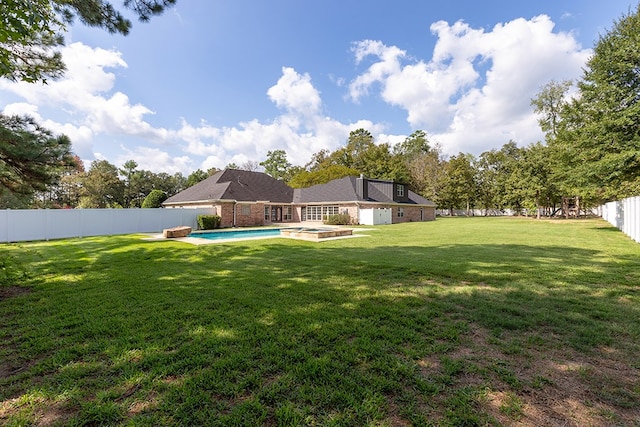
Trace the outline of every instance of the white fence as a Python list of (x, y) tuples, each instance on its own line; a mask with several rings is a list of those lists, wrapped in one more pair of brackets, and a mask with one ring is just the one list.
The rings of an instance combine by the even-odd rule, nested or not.
[(600, 216), (626, 234), (634, 240), (640, 243), (640, 196), (607, 203), (602, 206)]
[[(510, 216), (515, 213), (509, 209), (502, 210), (496, 209), (472, 209), (468, 210), (462, 209), (453, 209), (453, 216)], [(451, 216), (452, 214), (450, 209), (436, 209), (436, 215), (441, 216)]]
[(89, 209), (29, 210), (0, 210), (0, 242), (11, 242), (41, 240), (102, 235), (125, 234), (143, 232), (159, 232), (166, 228), (178, 226), (189, 226), (196, 229), (197, 225), (197, 216), (205, 214), (215, 214), (214, 208), (199, 208), (195, 209)]

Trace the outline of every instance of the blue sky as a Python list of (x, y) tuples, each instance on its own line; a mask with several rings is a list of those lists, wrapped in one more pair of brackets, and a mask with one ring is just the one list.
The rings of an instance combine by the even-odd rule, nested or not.
[(488, 1), (433, 2), (410, 0), (322, 0), (178, 0), (176, 6), (148, 23), (135, 22), (129, 36), (113, 35), (77, 24), (69, 29), (63, 55), (68, 68), (65, 78), (40, 85), (0, 81), (0, 108), (7, 114), (31, 114), (45, 126), (72, 139), (74, 151), (88, 164), (94, 159), (105, 159), (119, 166), (133, 158), (143, 170), (189, 174), (192, 170), (265, 160), (268, 150), (285, 149), (291, 163), (302, 166), (320, 149), (334, 150), (344, 145), (351, 130), (364, 127), (374, 135), (377, 143), (397, 143), (417, 129), (426, 131), (432, 144), (438, 143), (448, 156), (462, 152), (476, 155), (514, 140), (521, 146), (543, 139), (529, 102), (545, 82), (579, 78), (596, 39), (638, 3), (627, 0)]

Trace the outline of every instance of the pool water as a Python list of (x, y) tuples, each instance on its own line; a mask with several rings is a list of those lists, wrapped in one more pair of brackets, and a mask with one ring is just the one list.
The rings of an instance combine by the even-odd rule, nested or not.
[(268, 229), (255, 229), (241, 230), (221, 231), (203, 232), (191, 233), (189, 237), (201, 238), (211, 240), (241, 239), (246, 238), (272, 237), (276, 236), (280, 236), (280, 228), (270, 228)]
[(352, 236), (352, 229), (340, 229), (334, 228), (330, 229), (318, 228), (291, 227), (285, 228), (274, 228), (212, 231), (206, 232), (197, 232), (191, 233), (188, 237), (200, 238), (210, 240), (250, 239), (266, 238), (269, 237), (284, 237), (318, 241), (322, 239), (346, 236)]

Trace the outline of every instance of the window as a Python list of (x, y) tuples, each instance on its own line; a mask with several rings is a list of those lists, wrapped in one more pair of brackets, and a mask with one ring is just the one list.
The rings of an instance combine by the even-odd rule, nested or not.
[(397, 215), (399, 218), (404, 217), (404, 209), (403, 207), (399, 207), (397, 211)]
[(305, 208), (303, 208), (302, 217), (303, 215), (303, 221), (322, 221), (326, 217), (331, 215), (335, 215), (339, 214), (339, 206), (308, 206)]
[(288, 221), (292, 220), (292, 207), (290, 206), (285, 206), (284, 209), (283, 215), (283, 219), (284, 221)]
[(271, 209), (270, 211), (270, 206), (265, 206), (264, 209), (264, 220), (269, 221), (270, 219), (270, 215)]
[(397, 193), (397, 197), (401, 198), (404, 197), (405, 193), (405, 190), (404, 185), (397, 185), (396, 189)]
[(241, 215), (246, 216), (250, 216), (251, 214), (251, 206), (249, 205), (241, 205)]
[(320, 206), (308, 206), (307, 209), (306, 215), (306, 219), (309, 221), (321, 221), (322, 219), (322, 207)]
[(339, 210), (338, 206), (324, 206), (323, 209), (323, 217), (329, 216), (331, 215), (335, 215), (339, 214)]

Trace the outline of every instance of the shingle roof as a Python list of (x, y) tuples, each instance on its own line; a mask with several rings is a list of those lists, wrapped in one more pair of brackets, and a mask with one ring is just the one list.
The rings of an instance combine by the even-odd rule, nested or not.
[(299, 188), (294, 190), (294, 203), (310, 203), (346, 201), (362, 201), (363, 199), (358, 197), (355, 186), (356, 178), (351, 176), (330, 181), (324, 184), (320, 184), (305, 188)]
[[(275, 179), (265, 173), (230, 169), (225, 169), (173, 196), (166, 200), (163, 204), (179, 204), (208, 201), (228, 200), (245, 201), (264, 201), (280, 203), (321, 203), (344, 202), (361, 202), (396, 203), (393, 199), (380, 190), (379, 186), (391, 183), (391, 181), (369, 180), (368, 196), (366, 200), (358, 195), (356, 189), (357, 178), (353, 176), (337, 179), (325, 184), (321, 184), (306, 188), (292, 189), (283, 182)], [(409, 190), (409, 204), (435, 206), (434, 203)]]
[(241, 201), (267, 201), (285, 203), (291, 203), (293, 196), (293, 190), (283, 182), (275, 179), (265, 173), (231, 169), (225, 169), (167, 199), (163, 204), (176, 204), (200, 201), (232, 200)]
[(409, 191), (409, 199), (411, 204), (425, 205), (430, 206), (437, 207), (436, 203), (433, 202), (417, 194), (412, 191)]
[[(375, 180), (371, 179), (369, 181), (368, 192), (366, 200), (361, 197), (357, 194), (357, 178), (353, 176), (349, 176), (331, 181), (325, 184), (321, 184), (306, 188), (294, 189), (294, 203), (315, 203), (364, 201), (393, 204), (397, 203), (380, 189), (380, 185), (387, 185), (392, 184), (392, 181)], [(436, 204), (409, 190), (408, 196), (409, 200), (408, 204), (414, 204), (432, 206), (436, 207)]]

